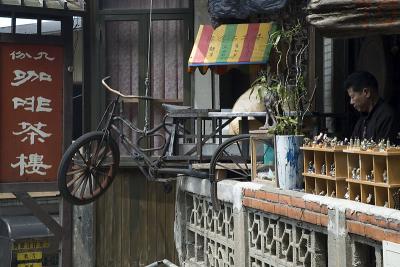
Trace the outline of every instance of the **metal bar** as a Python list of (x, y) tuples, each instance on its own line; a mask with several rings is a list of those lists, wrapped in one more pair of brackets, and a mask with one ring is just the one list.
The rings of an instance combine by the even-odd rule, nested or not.
[(167, 159), (169, 161), (192, 161), (199, 160), (199, 156), (195, 155), (197, 156), (168, 156)]
[(42, 33), (42, 19), (39, 18), (37, 21), (37, 35), (39, 35), (39, 37)]
[[(222, 144), (222, 137), (223, 139), (222, 132), (222, 128), (221, 126), (219, 133), (219, 144)], [(221, 118), (217, 119), (218, 121), (218, 125), (221, 125), (222, 123), (222, 119)]]
[(30, 196), (27, 192), (13, 192), (13, 193), (17, 198), (19, 200), (27, 207), (31, 210), (34, 215), (44, 224), (48, 227), (48, 228), (57, 238), (59, 240), (61, 239), (63, 231), (62, 232), (62, 227), (44, 210), (43, 210), (41, 206), (37, 204), (37, 202), (32, 198)]
[[(228, 118), (226, 122), (221, 125), (216, 129), (209, 135), (202, 140), (200, 145), (202, 146), (203, 145), (211, 138), (215, 136), (217, 132), (218, 132), (232, 121), (235, 118)], [(196, 151), (197, 148), (195, 146), (194, 148), (188, 151), (185, 155), (189, 155)], [(199, 145), (198, 143), (197, 145)]]
[(209, 177), (209, 176), (208, 172), (204, 172), (191, 169), (175, 168), (161, 168), (157, 170), (157, 173), (164, 174), (171, 174), (175, 175), (180, 174), (188, 175), (189, 176), (204, 179), (208, 179)]
[(196, 122), (196, 135), (197, 151), (197, 155), (200, 157), (200, 161), (202, 161), (202, 144), (203, 146), (202, 137), (202, 119), (200, 118), (198, 118)]

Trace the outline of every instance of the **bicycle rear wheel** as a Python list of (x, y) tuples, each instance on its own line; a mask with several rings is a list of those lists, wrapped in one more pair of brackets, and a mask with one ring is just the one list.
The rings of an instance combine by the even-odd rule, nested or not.
[(92, 202), (104, 193), (113, 181), (119, 165), (119, 150), (117, 145), (113, 139), (102, 132), (89, 132), (79, 138), (67, 149), (62, 158), (58, 171), (58, 185), (61, 195), (70, 203), (78, 205), (83, 205)]
[(211, 184), (211, 195), (213, 204), (218, 210), (219, 204), (217, 196), (217, 183), (224, 179), (231, 179), (243, 181), (247, 181), (251, 179), (251, 164), (250, 135), (248, 134), (244, 134), (235, 136), (226, 140), (221, 144), (213, 155), (210, 164), (210, 171), (209, 175)]

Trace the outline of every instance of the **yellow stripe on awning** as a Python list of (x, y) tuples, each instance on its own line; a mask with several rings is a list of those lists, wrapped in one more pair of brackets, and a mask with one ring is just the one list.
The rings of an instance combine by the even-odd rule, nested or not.
[(229, 24), (220, 26), (214, 30), (210, 25), (201, 25), (198, 32), (188, 63), (189, 67), (217, 65), (242, 64), (264, 64), (268, 62), (271, 45), (268, 42), (270, 33), (275, 30), (274, 23), (254, 23), (250, 24)]
[(233, 63), (238, 62), (242, 51), (245, 38), (239, 38), (239, 36), (245, 36), (247, 32), (248, 28), (248, 24), (240, 24), (237, 26), (236, 33), (236, 37), (233, 39), (231, 52), (229, 57), (228, 60), (229, 63)]

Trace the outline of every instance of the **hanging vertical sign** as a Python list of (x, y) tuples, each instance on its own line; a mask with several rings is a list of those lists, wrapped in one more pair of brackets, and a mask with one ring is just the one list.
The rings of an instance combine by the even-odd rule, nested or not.
[(47, 182), (55, 180), (58, 166), (61, 158), (62, 149), (63, 95), (63, 47), (48, 45), (29, 45), (0, 43), (0, 182), (12, 183), (17, 182)]

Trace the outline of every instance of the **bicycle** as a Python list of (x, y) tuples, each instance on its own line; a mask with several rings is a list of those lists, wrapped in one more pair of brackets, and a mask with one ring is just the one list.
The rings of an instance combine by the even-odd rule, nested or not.
[[(167, 155), (174, 145), (176, 132), (185, 131), (182, 125), (171, 123), (169, 117), (174, 112), (190, 108), (163, 104), (167, 112), (160, 124), (151, 129), (140, 129), (132, 122), (126, 119), (117, 107), (123, 102), (135, 99), (149, 101), (155, 100), (148, 96), (124, 95), (118, 90), (112, 88), (105, 82), (111, 77), (107, 77), (102, 80), (103, 87), (116, 96), (107, 107), (96, 130), (83, 135), (70, 145), (63, 155), (58, 171), (58, 185), (61, 195), (72, 204), (83, 205), (92, 202), (102, 195), (111, 184), (119, 167), (120, 155), (119, 146), (115, 140), (117, 136), (121, 144), (129, 152), (130, 156), (147, 179), (152, 181), (167, 182), (175, 179), (180, 175), (184, 175), (204, 179), (209, 179), (211, 183), (211, 197), (215, 208), (219, 208), (219, 203), (217, 195), (217, 184), (221, 179), (232, 178), (242, 180), (249, 180), (251, 176), (249, 134), (235, 136), (226, 140), (220, 145), (210, 159), (209, 171), (205, 171), (193, 169), (191, 163), (171, 161)], [(142, 147), (141, 142), (154, 136), (162, 140), (161, 144), (153, 147)], [(132, 131), (137, 133), (138, 137), (135, 142), (130, 141), (121, 129), (120, 125), (126, 126)], [(160, 150), (160, 155), (153, 157), (148, 154)]]

